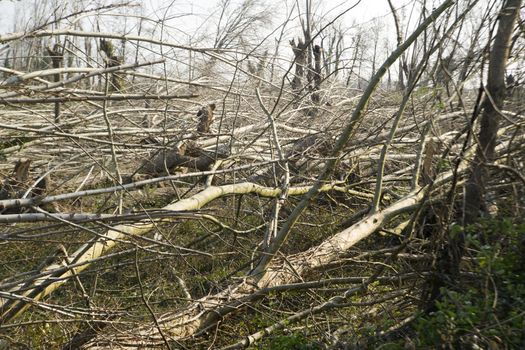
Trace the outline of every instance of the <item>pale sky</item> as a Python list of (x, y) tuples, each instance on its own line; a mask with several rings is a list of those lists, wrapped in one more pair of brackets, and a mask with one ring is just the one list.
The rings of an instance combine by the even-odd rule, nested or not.
[[(366, 22), (375, 17), (387, 16), (390, 11), (388, 5), (387, 0), (359, 0), (313, 0), (314, 7), (321, 6), (321, 11), (331, 18), (358, 2), (360, 3), (340, 20), (349, 24), (353, 22), (360, 23)], [(145, 15), (152, 18), (164, 18), (166, 11), (166, 7), (171, 5), (170, 14), (181, 13), (192, 13), (200, 18), (204, 18), (210, 14), (220, 1), (220, 0), (148, 0), (135, 1), (143, 7)], [(23, 14), (24, 9), (30, 8), (37, 1), (43, 0), (0, 0), (0, 34), (5, 34), (13, 31), (13, 25), (17, 15)], [(271, 5), (277, 5), (276, 17), (284, 16), (286, 12), (286, 5), (291, 7), (295, 0), (267, 0), (266, 2)], [(396, 7), (408, 4), (414, 1), (406, 0), (392, 0)], [(185, 26), (200, 25), (193, 15)], [(179, 18), (177, 24), (187, 22)], [(300, 5), (304, 7), (304, 0), (299, 0)], [(114, 3), (118, 1), (101, 1), (105, 3)], [(408, 11), (410, 11), (411, 5), (407, 5)], [(234, 0), (235, 3), (241, 0)], [(194, 28), (187, 28), (190, 31)]]
[[(154, 21), (147, 21), (140, 35), (178, 43), (184, 45), (198, 45), (206, 46), (213, 45), (214, 33), (220, 13), (218, 4), (228, 1), (234, 6), (247, 0), (136, 0), (140, 6), (122, 9), (114, 9), (99, 17), (100, 21), (96, 20), (96, 15), (92, 13), (82, 18), (82, 30), (93, 31), (97, 28), (103, 32), (112, 31), (119, 34), (125, 30), (127, 34), (137, 35), (139, 24), (137, 17), (130, 17), (130, 14), (143, 16)], [(364, 30), (365, 35), (372, 33), (366, 25), (374, 23), (374, 18), (379, 18), (382, 24), (374, 28), (380, 28), (379, 50), (384, 50), (385, 41), (387, 37), (391, 47), (395, 44), (396, 33), (389, 5), (387, 0), (311, 0), (313, 9), (314, 20), (324, 25), (349, 9), (352, 8), (334, 23), (335, 28), (341, 26), (345, 31), (345, 38), (350, 37), (347, 44), (351, 43), (351, 36), (359, 25), (365, 25), (357, 30)], [(68, 4), (71, 9), (79, 6), (80, 1), (70, 0), (0, 0), (0, 35), (12, 32), (15, 21), (21, 26), (17, 31), (34, 28), (35, 24), (29, 18), (36, 4), (51, 3)], [(292, 9), (298, 4), (301, 9), (301, 18), (304, 18), (304, 9), (306, 0), (254, 0), (259, 4), (271, 6), (272, 25), (250, 33), (247, 37), (250, 42), (271, 47), (279, 37), (282, 25)], [(298, 17), (300, 11), (294, 9), (282, 38), (284, 42), (302, 36)], [(394, 5), (407, 21), (418, 16), (411, 17), (411, 13), (418, 5), (418, 0), (392, 0)], [(96, 4), (112, 4), (124, 2), (129, 0), (85, 0), (81, 3), (88, 4), (87, 9), (97, 8)], [(169, 30), (162, 34), (157, 19), (172, 18), (164, 23)], [(53, 19), (53, 14), (45, 12), (43, 16), (47, 22)], [(287, 50), (284, 55), (291, 55), (291, 51)], [(444, 0), (430, 0), (435, 2), (440, 3)], [(63, 21), (62, 28), (69, 22)], [(211, 16), (213, 21), (206, 21)], [(0, 56), (1, 50), (4, 45), (0, 45)], [(118, 13), (126, 15), (117, 16)], [(315, 29), (320, 29), (318, 24)], [(77, 8), (77, 12), (83, 9)]]

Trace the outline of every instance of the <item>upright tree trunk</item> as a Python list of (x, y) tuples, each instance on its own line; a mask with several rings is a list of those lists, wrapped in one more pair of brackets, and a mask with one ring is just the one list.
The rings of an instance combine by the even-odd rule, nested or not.
[(293, 39), (289, 42), (292, 47), (295, 58), (295, 75), (291, 83), (292, 89), (296, 94), (300, 93), (304, 86), (303, 84), (304, 76), (304, 69), (306, 65), (306, 51), (307, 43), (304, 43), (300, 38), (297, 45), (295, 44), (295, 40)]
[(322, 80), (321, 63), (322, 48), (318, 45), (315, 45), (313, 50), (315, 66), (314, 65), (313, 80), (314, 82), (312, 95), (311, 99), (317, 106), (320, 102), (320, 97), (319, 92)]
[(522, 0), (508, 0), (504, 3), (498, 19), (499, 23), (497, 32), (491, 52), (489, 66), (487, 88), (488, 95), (483, 102), (483, 112), (480, 123), (480, 130), (476, 155), (471, 167), (470, 177), (466, 185), (465, 208), (465, 223), (469, 224), (475, 221), (481, 212), (485, 210), (485, 188), (488, 177), (488, 171), (485, 163), (493, 162), (497, 133), (499, 128), (500, 114), (506, 94), (505, 81), (505, 71), (509, 55), (511, 38), (518, 12), (521, 6)]
[[(58, 43), (54, 45), (53, 49), (47, 48), (48, 53), (52, 61), (52, 65), (54, 69), (58, 69), (62, 66), (63, 58), (63, 51)], [(55, 123), (60, 123), (60, 102), (55, 102), (54, 109), (54, 119)], [(54, 74), (53, 79), (54, 82), (59, 82), (61, 78), (58, 72)]]
[[(396, 30), (396, 36), (397, 46), (401, 45), (403, 40), (403, 36), (401, 26), (400, 20), (394, 7), (391, 0), (387, 0), (392, 13)], [(398, 71), (398, 81), (397, 85), (399, 90), (405, 90), (404, 76), (403, 65), (404, 58), (403, 57), (399, 60)]]
[[(484, 195), (485, 187), (488, 177), (488, 172), (485, 164), (494, 160), (496, 140), (499, 124), (500, 113), (505, 97), (505, 69), (509, 55), (509, 46), (515, 20), (521, 4), (521, 0), (508, 0), (504, 3), (498, 19), (499, 25), (490, 56), (487, 90), (488, 95), (483, 102), (483, 109), (476, 153), (469, 172), (469, 179), (466, 186), (465, 203), (465, 217), (464, 224), (468, 225), (476, 221), (484, 207)], [(435, 241), (443, 240), (446, 242), (440, 250), (435, 269), (436, 273), (431, 277), (428, 293), (422, 297), (427, 300), (426, 307), (427, 312), (434, 311), (442, 295), (441, 288), (447, 288), (451, 285), (457, 285), (462, 257), (464, 253), (464, 234), (460, 233), (452, 236), (443, 225), (438, 234), (447, 236), (435, 238)], [(440, 215), (434, 210), (434, 218), (438, 219)]]
[[(108, 40), (100, 39), (100, 50), (105, 53), (106, 67), (113, 67), (121, 65), (124, 61), (124, 57), (118, 57), (115, 52), (115, 49), (112, 43)], [(123, 79), (122, 75), (117, 72), (113, 72), (111, 75), (111, 81), (109, 87), (109, 92), (117, 92), (123, 89)]]

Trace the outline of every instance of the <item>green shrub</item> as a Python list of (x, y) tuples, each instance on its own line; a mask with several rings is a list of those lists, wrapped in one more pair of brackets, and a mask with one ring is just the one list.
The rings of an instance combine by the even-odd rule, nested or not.
[(292, 334), (288, 335), (281, 335), (276, 337), (271, 340), (269, 345), (269, 349), (274, 350), (321, 350), (320, 346), (312, 343), (306, 339), (300, 334)]
[(473, 344), (481, 348), (496, 349), (500, 348), (521, 349), (525, 344), (525, 272), (522, 266), (524, 260), (523, 253), (523, 245), (525, 233), (525, 225), (513, 223), (510, 219), (483, 219), (479, 223), (465, 229), (454, 227), (453, 232), (463, 230), (465, 234), (467, 251), (472, 252), (473, 259), (472, 270), (479, 277), (470, 282), (460, 281), (456, 290), (442, 289), (442, 298), (437, 303), (437, 311), (418, 319), (413, 325), (417, 335), (417, 343), (419, 347), (452, 348), (472, 348)]

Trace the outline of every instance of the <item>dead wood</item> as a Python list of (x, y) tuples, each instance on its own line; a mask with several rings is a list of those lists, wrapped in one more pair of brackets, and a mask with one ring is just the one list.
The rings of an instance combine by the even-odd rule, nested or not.
[(145, 160), (137, 172), (155, 176), (163, 176), (175, 172), (177, 168), (185, 168), (193, 170), (198, 170), (202, 171), (209, 170), (210, 166), (219, 159), (223, 159), (229, 156), (226, 151), (214, 152), (206, 151), (198, 147), (191, 141), (179, 142), (176, 146), (163, 150), (157, 152), (152, 155), (150, 159)]
[[(73, 266), (64, 269), (62, 264), (52, 264), (45, 266), (41, 271), (46, 274), (16, 287), (10, 292), (38, 300), (51, 293), (62, 285), (70, 277), (84, 270), (90, 265), (91, 261), (105, 254), (122, 240), (132, 236), (143, 236), (155, 227), (155, 223), (147, 219), (130, 224), (122, 224), (111, 228), (103, 235), (82, 245), (73, 253), (69, 255), (69, 261), (74, 262)], [(173, 212), (185, 212), (201, 208), (208, 203), (214, 200), (228, 195), (253, 193), (265, 197), (278, 197), (282, 189), (265, 187), (251, 183), (238, 183), (221, 186), (210, 186), (193, 196), (171, 203), (162, 209)], [(5, 322), (24, 312), (31, 305), (20, 299), (10, 299), (0, 298), (0, 308), (3, 313), (0, 319)], [(307, 186), (288, 188), (288, 195), (293, 196), (302, 195), (307, 192), (310, 188)], [(336, 187), (332, 184), (327, 184), (320, 188), (321, 192), (332, 190)]]
[[(124, 61), (124, 58), (116, 55), (114, 45), (108, 40), (100, 39), (100, 50), (104, 52), (106, 57), (105, 58), (107, 68), (116, 67), (122, 65)], [(111, 73), (111, 81), (109, 91), (119, 91), (123, 89), (123, 76), (117, 72), (113, 72), (115, 73)]]
[(299, 39), (298, 44), (296, 44), (294, 38), (290, 42), (295, 58), (294, 62), (295, 64), (295, 74), (292, 80), (291, 85), (292, 89), (295, 93), (299, 93), (303, 89), (304, 85), (303, 80), (304, 82), (304, 74), (307, 63), (306, 59), (307, 49), (308, 44)]
[(322, 49), (320, 45), (315, 45), (313, 49), (314, 61), (313, 82), (314, 82), (312, 94), (311, 98), (313, 103), (317, 105), (320, 103), (320, 97), (319, 92), (321, 88), (322, 77), (321, 66)]
[[(5, 264), (0, 291), (0, 328), (14, 332), (12, 339), (33, 345), (32, 334), (49, 334), (52, 348), (62, 333), (71, 340), (62, 349), (210, 348), (251, 346), (263, 337), (273, 337), (278, 323), (285, 334), (303, 327), (306, 336), (323, 334), (333, 346), (350, 319), (359, 321), (351, 326), (358, 335), (366, 324), (385, 326), (383, 315), (396, 315), (395, 323), (416, 311), (433, 253), (432, 238), (417, 233), (426, 230), (425, 210), (438, 211), (441, 204), (460, 212), (463, 185), (477, 144), (466, 134), (474, 135), (479, 125), (469, 120), (473, 86), (459, 80), (457, 95), (449, 94), (450, 101), (434, 101), (441, 88), (435, 68), (463, 58), (463, 52), (445, 48), (457, 29), (471, 28), (460, 19), (460, 9), (453, 0), (445, 0), (435, 11), (422, 13), (417, 29), (403, 41), (404, 18), (398, 18), (390, 1), (398, 36), (397, 48), (381, 40), (379, 21), (348, 32), (343, 24), (329, 23), (312, 14), (312, 1), (306, 1), (306, 20), (300, 20), (304, 35), (287, 43), (285, 25), (272, 55), (249, 39), (231, 47), (199, 47), (194, 35), (186, 45), (171, 41), (173, 30), (162, 22), (115, 12), (133, 26), (117, 34), (64, 29), (31, 31), (0, 36), (0, 40), (13, 41), (12, 69), (0, 68), (0, 74), (7, 75), (0, 98), (4, 119), (0, 126), (5, 158), (0, 181), (0, 215), (1, 220)], [(496, 157), (508, 170), (486, 186), (492, 204), (522, 195), (522, 127), (497, 139), (506, 149)], [(341, 312), (316, 307), (355, 282), (361, 293), (340, 303)], [(35, 187), (34, 169), (47, 169), (57, 180), (50, 196), (46, 177)], [(420, 83), (407, 87), (399, 109), (400, 94), (391, 87), (405, 85), (409, 72), (421, 74)], [(366, 277), (384, 274), (393, 284), (368, 288)], [(523, 125), (520, 112), (501, 112), (501, 123)], [(64, 44), (63, 68), (55, 67), (60, 47), (44, 50), (50, 39)], [(465, 64), (470, 78), (479, 76), (482, 56)], [(86, 28), (85, 13), (72, 17), (68, 28)], [(393, 282), (406, 270), (414, 274), (411, 284)], [(59, 214), (50, 214), (44, 205), (65, 204)], [(31, 158), (33, 167), (21, 164), (12, 169), (17, 158)], [(510, 203), (513, 212), (522, 215), (520, 198)], [(362, 312), (375, 302), (380, 311), (373, 315)], [(399, 247), (416, 260), (394, 255)], [(147, 57), (150, 63), (123, 64), (124, 58), (136, 62)], [(391, 69), (401, 60), (398, 79)], [(447, 111), (460, 100), (461, 111)], [(150, 187), (162, 183), (171, 185), (160, 190)], [(380, 69), (375, 59), (387, 57)], [(453, 165), (456, 173), (441, 174)], [(400, 295), (393, 300), (381, 300), (385, 296)], [(295, 4), (301, 18), (303, 4)], [(229, 21), (227, 10), (219, 20)], [(285, 58), (293, 49), (292, 63)]]
[[(304, 178), (308, 178), (309, 174), (313, 173), (315, 168), (322, 164), (322, 160), (328, 156), (332, 146), (333, 142), (329, 135), (317, 133), (304, 136), (294, 141), (285, 154), (285, 158), (288, 164), (291, 177), (289, 182), (296, 184), (304, 182)], [(275, 178), (279, 179), (284, 173), (284, 168), (281, 166), (277, 166), (261, 173), (250, 177), (250, 181), (261, 182), (267, 185), (273, 185)]]
[(213, 113), (216, 107), (217, 106), (213, 103), (207, 106), (203, 107), (198, 111), (197, 116), (198, 118), (199, 116), (199, 123), (197, 129), (198, 133), (209, 133), (210, 129), (210, 127), (214, 119), (214, 115)]
[[(62, 65), (64, 55), (63, 54), (63, 50), (61, 50), (61, 46), (57, 42), (54, 46), (52, 50), (49, 46), (47, 49), (48, 53), (52, 60), (52, 64), (54, 69), (59, 69)], [(54, 112), (55, 114), (55, 123), (60, 123), (60, 102), (55, 102)], [(61, 79), (61, 74), (57, 72), (53, 77), (55, 83), (58, 83)]]
[[(264, 297), (270, 288), (284, 284), (292, 283), (306, 277), (310, 272), (332, 262), (361, 240), (375, 232), (393, 218), (402, 213), (412, 209), (424, 198), (425, 190), (418, 188), (384, 210), (370, 214), (350, 227), (334, 235), (319, 245), (301, 253), (288, 257), (284, 260), (276, 259), (269, 265), (263, 276), (248, 276), (246, 280), (237, 285), (233, 285), (214, 295), (203, 297), (179, 311), (171, 312), (158, 317), (158, 322), (165, 336), (175, 340), (183, 339), (200, 333), (212, 326), (229, 314), (241, 310), (246, 305)], [(134, 329), (133, 334), (120, 335), (114, 334), (102, 334), (93, 341), (84, 345), (81, 349), (135, 349), (139, 346), (154, 346), (162, 344), (162, 338), (157, 327), (150, 325)]]
[[(21, 159), (16, 162), (11, 175), (4, 180), (2, 184), (0, 184), (0, 200), (13, 199), (17, 199), (22, 197), (29, 190), (30, 190), (26, 197), (36, 197), (45, 195), (47, 191), (49, 183), (49, 179), (47, 176), (38, 181), (35, 186), (31, 187), (34, 181), (29, 175), (30, 166), (32, 161), (29, 159)], [(4, 209), (1, 214), (9, 214), (18, 213), (22, 210), (26, 210), (28, 209), (14, 208), (9, 209)]]
[[(374, 212), (370, 212), (357, 222), (330, 237), (318, 245), (298, 254), (290, 255), (283, 259), (277, 258), (270, 263), (260, 276), (250, 274), (240, 283), (231, 285), (219, 293), (201, 298), (178, 311), (170, 312), (157, 318), (164, 335), (174, 340), (179, 340), (200, 334), (213, 327), (227, 315), (241, 310), (247, 305), (264, 297), (270, 288), (306, 279), (310, 273), (329, 265), (346, 254), (349, 249), (362, 240), (388, 224), (393, 219), (404, 213), (409, 212), (420, 206), (427, 195), (427, 191), (437, 189), (446, 184), (457, 175), (462, 176), (468, 168), (468, 162), (464, 162), (455, 170), (440, 174), (433, 180), (431, 185), (416, 188), (392, 204), (383, 209)], [(85, 345), (82, 349), (106, 349), (110, 348), (125, 349), (132, 349), (138, 346), (152, 346), (156, 344), (161, 344), (162, 339), (157, 328), (152, 325), (148, 325), (134, 330), (133, 334), (128, 333), (124, 336), (113, 334), (102, 334), (96, 340)], [(475, 149), (471, 149), (464, 155), (467, 160), (472, 158)], [(502, 143), (497, 150), (506, 150), (509, 143)]]

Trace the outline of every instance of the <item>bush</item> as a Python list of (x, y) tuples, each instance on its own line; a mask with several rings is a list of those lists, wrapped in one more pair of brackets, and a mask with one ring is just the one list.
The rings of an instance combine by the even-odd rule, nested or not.
[(472, 282), (460, 281), (456, 290), (442, 290), (443, 297), (437, 303), (437, 311), (419, 318), (413, 325), (417, 334), (416, 344), (420, 347), (451, 348), (457, 349), (468, 348), (499, 349), (522, 349), (525, 344), (525, 272), (523, 268), (524, 257), (523, 246), (525, 235), (525, 224), (514, 223), (509, 219), (483, 219), (477, 224), (464, 229), (456, 227), (452, 231), (461, 229), (465, 232), (467, 249), (473, 259), (471, 270), (478, 276)]

